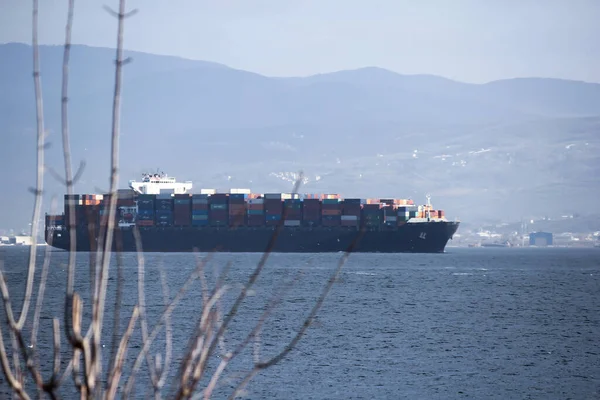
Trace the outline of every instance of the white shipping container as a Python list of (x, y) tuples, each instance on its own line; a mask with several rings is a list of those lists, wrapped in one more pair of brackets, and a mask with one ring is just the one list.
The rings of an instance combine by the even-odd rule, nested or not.
[(300, 221), (298, 220), (285, 220), (284, 222), (284, 226), (300, 226)]
[(300, 197), (301, 196), (297, 193), (293, 194), (294, 193), (282, 193), (281, 195), (281, 199), (285, 200), (290, 199), (299, 199)]
[(232, 188), (229, 193), (232, 194), (251, 194), (251, 190), (249, 189), (236, 188)]
[(216, 189), (201, 189), (200, 192), (200, 194), (207, 194), (211, 195), (216, 193)]
[(342, 221), (357, 221), (358, 219), (358, 217), (354, 215), (342, 215), (341, 218)]

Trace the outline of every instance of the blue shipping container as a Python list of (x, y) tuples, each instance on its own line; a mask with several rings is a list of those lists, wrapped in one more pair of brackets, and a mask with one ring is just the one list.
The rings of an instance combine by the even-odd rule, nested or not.
[(264, 210), (247, 210), (247, 214), (250, 215), (262, 215), (264, 214)]

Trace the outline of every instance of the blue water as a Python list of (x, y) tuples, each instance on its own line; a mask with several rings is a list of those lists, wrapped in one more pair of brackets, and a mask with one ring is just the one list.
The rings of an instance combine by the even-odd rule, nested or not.
[[(244, 397), (256, 399), (490, 399), (600, 399), (600, 251), (596, 249), (468, 249), (448, 248), (446, 254), (351, 255), (313, 325), (299, 344), (281, 363), (260, 373), (247, 387)], [(260, 336), (260, 359), (265, 360), (279, 352), (300, 326), (340, 258), (341, 254), (273, 254), (228, 333), (226, 345), (229, 350), (250, 331), (269, 299), (284, 282), (302, 273), (264, 327)], [(159, 270), (166, 271), (171, 298), (194, 267), (194, 254), (146, 254), (146, 293), (150, 326), (163, 307)], [(53, 250), (38, 349), (47, 366), (51, 363), (50, 316), (61, 317), (64, 297), (66, 252)], [(175, 312), (173, 342), (174, 362), (170, 373), (175, 373), (201, 305), (200, 282), (195, 282)], [(231, 262), (227, 280), (230, 289), (224, 303), (225, 308), (248, 277), (260, 255), (255, 254), (219, 254), (206, 266), (207, 278), (211, 285), (227, 262)], [(22, 298), (26, 270), (27, 251), (16, 248), (1, 248), (4, 267), (16, 303)], [(135, 254), (123, 255), (121, 278), (123, 285), (121, 328), (126, 324), (132, 307), (137, 301), (137, 267)], [(246, 352), (228, 368), (214, 398), (224, 398), (251, 367), (254, 347), (252, 343)], [(89, 307), (88, 254), (78, 254), (77, 286)], [(107, 324), (112, 325), (112, 305), (118, 274), (113, 261), (109, 283)], [(144, 397), (149, 375), (144, 368), (137, 381), (136, 398)], [(128, 355), (126, 369), (130, 368), (133, 355), (139, 350), (140, 332), (138, 324)], [(162, 332), (152, 352), (164, 352), (164, 336)], [(110, 329), (106, 329), (104, 339), (107, 360), (110, 344)], [(5, 318), (1, 315), (5, 344), (8, 340)], [(0, 393), (9, 393), (7, 384), (2, 378)], [(171, 393), (167, 388), (162, 393), (168, 397)]]

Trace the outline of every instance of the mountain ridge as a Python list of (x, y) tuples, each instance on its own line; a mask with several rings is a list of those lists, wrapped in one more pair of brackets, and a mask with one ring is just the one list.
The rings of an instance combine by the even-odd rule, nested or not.
[[(216, 63), (132, 52), (133, 61), (124, 68), (123, 80), (121, 158), (123, 182), (136, 177), (144, 170), (159, 166), (182, 179), (193, 179), (195, 186), (248, 187), (266, 191), (289, 190), (289, 175), (302, 169), (310, 176), (305, 190), (341, 191), (350, 196), (411, 196), (418, 200), (427, 192), (432, 192), (450, 216), (460, 214), (474, 218), (515, 216), (540, 212), (563, 212), (568, 207), (598, 210), (593, 198), (599, 190), (588, 183), (600, 173), (599, 151), (600, 111), (600, 84), (549, 78), (515, 78), (483, 84), (464, 83), (432, 75), (404, 75), (375, 66), (303, 77), (273, 78)], [(12, 60), (0, 66), (0, 127), (3, 137), (0, 159), (18, 169), (8, 177), (10, 190), (0, 193), (0, 226), (26, 226), (33, 199), (26, 189), (35, 178), (35, 107), (31, 74), (31, 47), (27, 45), (0, 45), (0, 58)], [(111, 106), (114, 74), (113, 49), (74, 45), (70, 68), (70, 122), (73, 165), (84, 159), (88, 165), (76, 189), (82, 193), (108, 187)], [(46, 126), (49, 131), (47, 165), (62, 172), (60, 110), (62, 45), (40, 47)], [(47, 175), (47, 194), (62, 197), (63, 187)], [(565, 204), (564, 196), (577, 196), (573, 203)], [(516, 204), (509, 211), (503, 208), (507, 201)]]

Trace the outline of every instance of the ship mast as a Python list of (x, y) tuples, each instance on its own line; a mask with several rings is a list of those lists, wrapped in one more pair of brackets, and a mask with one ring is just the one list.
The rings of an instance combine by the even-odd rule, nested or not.
[(426, 194), (427, 203), (426, 216), (426, 217), (429, 222), (430, 218), (431, 214), (430, 215), (431, 205), (431, 196), (428, 192), (428, 194)]

